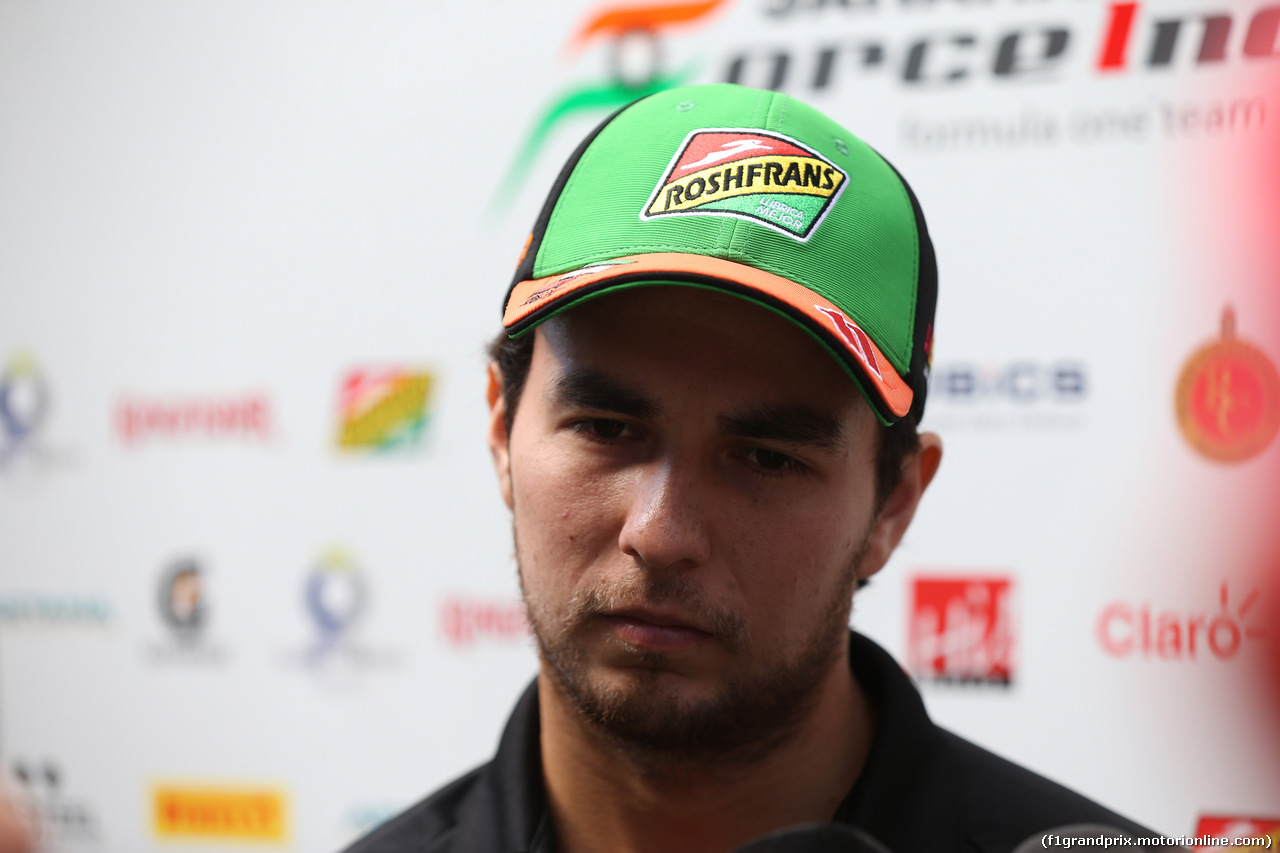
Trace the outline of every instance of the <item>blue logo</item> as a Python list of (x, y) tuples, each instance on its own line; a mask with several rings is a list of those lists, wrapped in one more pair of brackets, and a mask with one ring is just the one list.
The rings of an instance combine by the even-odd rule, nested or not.
[(313, 660), (324, 655), (334, 648), (348, 631), (362, 616), (367, 599), (366, 585), (362, 574), (350, 555), (341, 549), (333, 548), (325, 552), (307, 577), (304, 596), (307, 610), (318, 631), (318, 640), (311, 654)]
[(33, 438), (44, 422), (49, 408), (49, 395), (46, 383), (35, 363), (29, 356), (21, 355), (13, 358), (0, 376), (0, 468), (4, 467), (30, 446)]

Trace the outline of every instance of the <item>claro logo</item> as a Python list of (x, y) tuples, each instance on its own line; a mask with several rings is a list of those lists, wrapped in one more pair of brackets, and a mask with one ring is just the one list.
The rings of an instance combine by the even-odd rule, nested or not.
[(1206, 610), (1184, 612), (1173, 609), (1156, 610), (1148, 603), (1134, 604), (1118, 601), (1111, 603), (1100, 612), (1096, 625), (1096, 637), (1103, 651), (1113, 657), (1123, 659), (1135, 658), (1193, 662), (1210, 657), (1225, 661), (1237, 658), (1246, 642), (1264, 638), (1265, 630), (1249, 620), (1261, 593), (1253, 589), (1236, 603), (1225, 581), (1220, 587), (1217, 612)]

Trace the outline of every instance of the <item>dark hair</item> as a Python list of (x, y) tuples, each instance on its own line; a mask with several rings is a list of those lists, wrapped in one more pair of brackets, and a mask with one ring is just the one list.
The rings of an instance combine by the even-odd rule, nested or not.
[[(909, 416), (891, 427), (881, 427), (875, 462), (875, 508), (877, 513), (883, 508), (894, 491), (902, 481), (904, 463), (908, 457), (919, 449), (920, 443), (916, 422)], [(531, 362), (535, 334), (530, 332), (512, 340), (504, 331), (499, 333), (488, 346), (488, 354), (497, 365), (501, 375), (501, 393), (506, 404), (505, 423), (508, 435), (521, 397)]]

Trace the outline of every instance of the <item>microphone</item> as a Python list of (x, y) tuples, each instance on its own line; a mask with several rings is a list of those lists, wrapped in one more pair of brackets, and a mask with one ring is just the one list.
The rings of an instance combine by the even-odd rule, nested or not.
[(777, 830), (752, 840), (734, 849), (731, 853), (891, 853), (887, 848), (864, 831), (847, 825), (831, 823), (812, 823)]

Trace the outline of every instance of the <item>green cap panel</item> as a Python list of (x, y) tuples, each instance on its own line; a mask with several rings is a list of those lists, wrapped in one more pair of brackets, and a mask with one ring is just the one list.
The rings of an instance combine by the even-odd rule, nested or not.
[(622, 111), (598, 133), (570, 175), (556, 203), (535, 260), (534, 276), (540, 278), (623, 256), (663, 252), (702, 254), (743, 263), (793, 280), (837, 304), (866, 331), (900, 372), (910, 370), (918, 271), (919, 242), (912, 205), (900, 180), (884, 160), (855, 136), (811, 107), (780, 94), (718, 83), (650, 95)]

